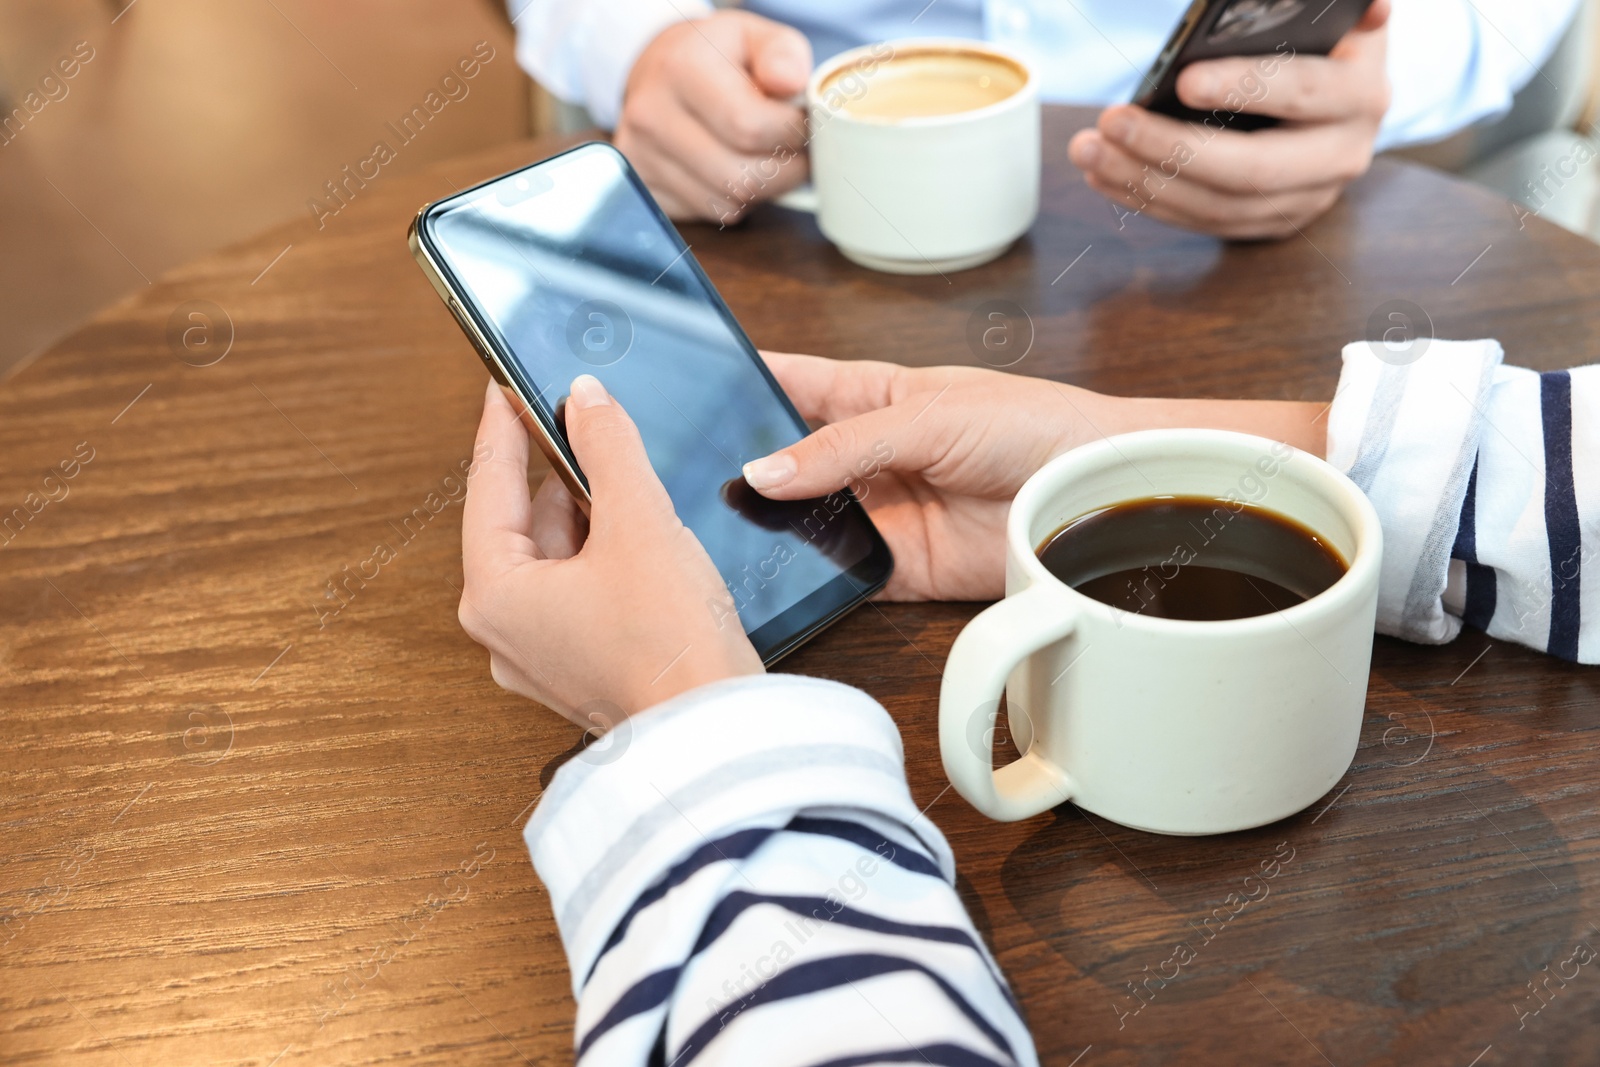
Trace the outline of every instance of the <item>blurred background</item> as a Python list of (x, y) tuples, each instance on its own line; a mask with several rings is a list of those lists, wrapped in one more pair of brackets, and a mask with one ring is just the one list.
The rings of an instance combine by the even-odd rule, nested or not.
[[(0, 0), (0, 276), (0, 378), (105, 307), (174, 266), (310, 210), (312, 199), (329, 203), (325, 183), (370, 157), (378, 139), (398, 143), (387, 127), (409, 114), (479, 42), (495, 52), (457, 98), (382, 165), (384, 174), (414, 171), (438, 160), (510, 140), (586, 125), (584, 114), (551, 100), (516, 67), (512, 18), (500, 0)], [(1588, 0), (1561, 46), (1522, 92), (1510, 115), (1405, 155), (1474, 180), (1554, 223), (1600, 240), (1600, 140), (1596, 136), (1600, 0)]]

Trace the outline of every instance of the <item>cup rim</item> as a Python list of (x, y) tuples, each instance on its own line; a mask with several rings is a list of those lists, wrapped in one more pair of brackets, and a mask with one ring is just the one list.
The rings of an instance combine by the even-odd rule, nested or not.
[(1334, 491), (1353, 521), (1356, 538), (1355, 551), (1344, 574), (1328, 588), (1291, 607), (1259, 615), (1223, 620), (1170, 619), (1120, 610), (1084, 594), (1052, 574), (1038, 557), (1027, 528), (1042, 498), (1060, 489), (1065, 471), (1098, 466), (1110, 459), (1127, 460), (1127, 451), (1149, 452), (1158, 448), (1164, 453), (1218, 444), (1246, 445), (1266, 451), (1282, 442), (1236, 431), (1193, 428), (1139, 430), (1102, 438), (1055, 457), (1030, 476), (1014, 498), (1005, 523), (1008, 553), (1015, 556), (1031, 583), (1044, 582), (1063, 592), (1082, 610), (1117, 613), (1119, 626), (1153, 633), (1216, 637), (1252, 637), (1283, 621), (1293, 626), (1311, 620), (1358, 595), (1369, 583), (1376, 584), (1381, 566), (1382, 530), (1378, 514), (1368, 497), (1349, 477), (1322, 458), (1292, 446), (1290, 459), (1303, 461), (1310, 476)]
[[(855, 124), (888, 128), (941, 126), (981, 120), (1015, 107), (1023, 106), (1037, 94), (1037, 76), (1031, 66), (1016, 54), (985, 41), (970, 38), (929, 36), (894, 39), (869, 43), (837, 54), (816, 67), (806, 85), (805, 98), (808, 110), (827, 109), (831, 121), (843, 118)], [(886, 44), (895, 50), (881, 61), (890, 61), (901, 51), (954, 51), (974, 53), (1012, 64), (1024, 73), (1024, 82), (1014, 93), (996, 102), (980, 108), (946, 114), (897, 118), (866, 117), (850, 114), (844, 108), (828, 109), (822, 100), (820, 91), (822, 83), (842, 68)]]

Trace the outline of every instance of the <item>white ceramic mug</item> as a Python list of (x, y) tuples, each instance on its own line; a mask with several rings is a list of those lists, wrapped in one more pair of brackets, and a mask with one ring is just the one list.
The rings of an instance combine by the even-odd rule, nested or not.
[[(1007, 597), (983, 611), (959, 635), (945, 666), (940, 705), (940, 741), (944, 768), (956, 790), (978, 809), (998, 821), (1024, 819), (1066, 801), (1128, 827), (1168, 834), (1218, 834), (1266, 824), (1302, 810), (1328, 791), (1352, 763), (1363, 722), (1383, 538), (1375, 509), (1353, 482), (1323, 460), (1285, 445), (1244, 434), (1203, 430), (1152, 430), (1112, 437), (1068, 452), (1041, 468), (1019, 491), (1007, 518)], [(1120, 611), (1077, 592), (1048, 572), (1035, 549), (1073, 518), (1117, 503), (1170, 493), (1253, 503), (1297, 521), (1325, 539), (1351, 566), (1330, 588), (1281, 612), (1225, 621), (1182, 621)], [(1012, 736), (1024, 756), (994, 769), (989, 742), (1003, 686)]]
[[(1038, 211), (1040, 179), (1040, 112), (1036, 78), (1022, 61), (985, 43), (961, 39), (922, 38), (869, 45), (842, 53), (816, 68), (806, 92), (810, 124), (810, 163), (819, 227), (849, 259), (873, 269), (906, 274), (943, 273), (975, 266), (999, 256), (1032, 225)], [(1020, 87), (1000, 101), (977, 109), (908, 117), (861, 116), (848, 109), (854, 92), (870, 93), (873, 76), (897, 61), (940, 55), (976, 56), (1019, 73)]]

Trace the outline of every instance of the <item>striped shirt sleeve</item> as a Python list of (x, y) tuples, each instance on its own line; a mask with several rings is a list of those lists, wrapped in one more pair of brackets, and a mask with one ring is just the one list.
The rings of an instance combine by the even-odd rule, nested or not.
[(1502, 365), (1502, 351), (1495, 341), (1432, 341), (1397, 356), (1380, 344), (1361, 342), (1346, 346), (1340, 385), (1329, 415), (1328, 457), (1369, 494), (1383, 522), (1386, 551), (1380, 582), (1378, 631), (1410, 640), (1437, 644), (1454, 639), (1462, 623), (1571, 661), (1600, 663), (1600, 442), (1600, 366), (1544, 373)]
[(534, 865), (547, 887), (568, 958), (578, 1007), (575, 1037), (578, 1064), (762, 1064), (766, 1067), (910, 1062), (958, 1065), (1035, 1064), (1035, 1051), (1012, 993), (954, 891), (954, 860), (942, 836), (910, 800), (898, 733), (886, 712), (863, 692), (835, 683), (780, 674), (704, 686), (619, 724), (594, 757), (577, 757), (559, 770), (524, 832)]

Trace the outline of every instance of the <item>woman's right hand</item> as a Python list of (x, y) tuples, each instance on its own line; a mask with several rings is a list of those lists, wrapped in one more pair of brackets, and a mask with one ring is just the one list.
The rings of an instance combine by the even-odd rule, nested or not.
[(882, 362), (833, 360), (810, 356), (763, 352), (767, 364), (804, 417), (827, 424), (798, 443), (745, 466), (746, 480), (766, 497), (782, 500), (821, 497), (849, 486), (863, 502), (894, 553), (896, 568), (883, 596), (893, 600), (992, 600), (1004, 596), (1004, 525), (1010, 502), (1025, 480), (1051, 458), (1075, 446), (1121, 430), (1119, 400), (1056, 382), (967, 367), (909, 368)]
[(883, 596), (898, 600), (993, 600), (1004, 596), (1005, 522), (1011, 500), (1031, 475), (1060, 453), (1104, 437), (1136, 430), (1178, 427), (1212, 428), (1253, 434), (1321, 455), (1324, 447), (1322, 417), (1329, 406), (1312, 401), (1134, 398), (1110, 396), (1063, 383), (970, 367), (908, 368), (893, 364), (763, 352), (764, 359), (805, 419), (828, 424), (794, 445), (745, 466), (746, 480), (766, 497), (784, 500), (825, 496), (848, 485), (860, 497), (895, 554), (896, 567)]

